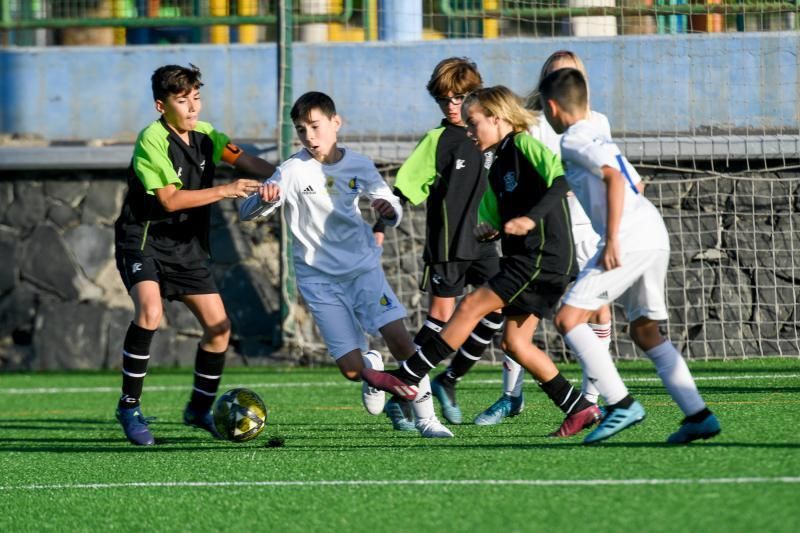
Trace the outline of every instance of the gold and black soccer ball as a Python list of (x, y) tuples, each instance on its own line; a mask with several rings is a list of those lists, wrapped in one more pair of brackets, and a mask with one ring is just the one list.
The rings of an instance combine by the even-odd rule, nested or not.
[(256, 438), (264, 429), (268, 415), (268, 411), (262, 399), (253, 391), (245, 388), (236, 388), (227, 391), (218, 398), (213, 407), (212, 411), (215, 425), (217, 430), (223, 438), (236, 442), (244, 442)]

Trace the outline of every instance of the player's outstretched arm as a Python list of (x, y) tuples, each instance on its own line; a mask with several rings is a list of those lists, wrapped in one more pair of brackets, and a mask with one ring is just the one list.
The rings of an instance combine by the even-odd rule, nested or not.
[(238, 179), (230, 183), (209, 188), (196, 190), (180, 190), (172, 183), (154, 191), (165, 212), (173, 212), (208, 205), (226, 198), (245, 198), (249, 195), (259, 190), (260, 182), (250, 179)]
[(238, 170), (253, 176), (264, 178), (266, 178), (273, 175), (277, 167), (259, 157), (244, 152), (236, 160), (234, 167)]

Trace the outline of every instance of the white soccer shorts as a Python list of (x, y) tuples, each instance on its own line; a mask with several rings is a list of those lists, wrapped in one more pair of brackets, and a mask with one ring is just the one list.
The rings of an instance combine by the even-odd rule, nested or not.
[(336, 360), (356, 348), (364, 352), (369, 348), (365, 333), (372, 335), (379, 335), (379, 329), (389, 323), (407, 316), (406, 310), (386, 281), (382, 268), (379, 267), (346, 281), (307, 282), (298, 279), (298, 288), (320, 331), (331, 356)]
[(665, 298), (665, 282), (669, 261), (669, 250), (647, 250), (624, 253), (621, 260), (622, 266), (609, 271), (598, 265), (601, 250), (590, 260), (564, 298), (564, 303), (581, 309), (595, 310), (604, 305), (616, 301), (622, 305), (630, 322), (643, 316), (653, 320), (666, 320), (668, 316)]

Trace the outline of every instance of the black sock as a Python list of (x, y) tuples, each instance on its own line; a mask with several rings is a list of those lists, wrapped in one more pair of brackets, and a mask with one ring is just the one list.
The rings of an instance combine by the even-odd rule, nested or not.
[(558, 407), (567, 415), (578, 412), (593, 405), (584, 398), (579, 389), (574, 388), (566, 378), (559, 372), (553, 379), (545, 383), (539, 384), (542, 389), (554, 403)]
[(454, 382), (460, 380), (481, 358), (486, 349), (491, 343), (494, 336), (501, 330), (503, 323), (503, 318), (500, 313), (492, 312), (485, 316), (475, 327), (467, 340), (456, 353), (447, 370), (446, 376)]
[(426, 375), (444, 359), (455, 351), (437, 333), (430, 339), (408, 359), (402, 362), (398, 371), (393, 372), (396, 376), (410, 383), (418, 384), (422, 379)]
[(117, 405), (121, 408), (131, 408), (139, 405), (150, 356), (150, 347), (155, 331), (142, 328), (131, 321), (126, 334), (123, 345), (122, 378), (122, 394)]
[(225, 363), (225, 351), (220, 353), (207, 351), (198, 346), (196, 354), (193, 391), (191, 397), (190, 403), (193, 409), (199, 413), (204, 413), (210, 409), (215, 398), (221, 379)]
[(422, 346), (435, 335), (441, 332), (442, 329), (446, 322), (432, 317), (428, 315), (425, 320), (424, 324), (414, 338), (414, 343), (418, 346)]
[(621, 408), (626, 409), (630, 408), (634, 401), (634, 399), (631, 395), (627, 395), (623, 399), (616, 403), (611, 405), (607, 405), (607, 411), (610, 412), (617, 408)]
[(702, 410), (692, 415), (685, 417), (685, 422), (689, 422), (696, 423), (701, 422), (713, 413), (705, 406)]

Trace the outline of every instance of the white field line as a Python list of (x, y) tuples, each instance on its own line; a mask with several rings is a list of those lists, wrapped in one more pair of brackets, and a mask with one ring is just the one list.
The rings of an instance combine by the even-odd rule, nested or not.
[(739, 485), (762, 484), (800, 484), (800, 477), (776, 476), (774, 477), (748, 477), (681, 479), (585, 479), (563, 480), (527, 480), (523, 479), (499, 480), (486, 479), (460, 480), (432, 480), (428, 479), (408, 480), (316, 480), (294, 481), (290, 480), (280, 481), (230, 481), (208, 482), (204, 481), (106, 483), (74, 484), (42, 484), (11, 486), (0, 486), (0, 491), (75, 490), (100, 490), (134, 488), (208, 488), (231, 487), (313, 487), (346, 486), (396, 486), (435, 485), (468, 486), (482, 485), (493, 486), (528, 486), (541, 487), (564, 486), (570, 487), (579, 486), (624, 486), (683, 485)]
[[(0, 394), (18, 395), (33, 394), (99, 393), (119, 392), (119, 386), (107, 387), (57, 387), (35, 388), (0, 388)], [(283, 382), (223, 384), (226, 389), (240, 387), (255, 389), (268, 388), (296, 388), (353, 386), (359, 384), (342, 379), (335, 381), (305, 382)], [(695, 376), (694, 380), (699, 382), (712, 381), (762, 380), (771, 379), (800, 379), (800, 374), (760, 374), (756, 375), (706, 376)], [(147, 391), (182, 391), (186, 389), (186, 385), (156, 386), (147, 385)], [(627, 383), (637, 383), (660, 382), (660, 377), (633, 377), (623, 379)], [(471, 384), (503, 384), (501, 379), (491, 379), (473, 380), (469, 379), (464, 383)]]

